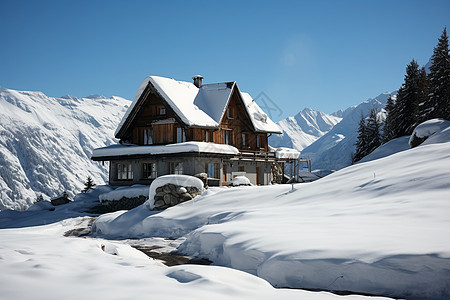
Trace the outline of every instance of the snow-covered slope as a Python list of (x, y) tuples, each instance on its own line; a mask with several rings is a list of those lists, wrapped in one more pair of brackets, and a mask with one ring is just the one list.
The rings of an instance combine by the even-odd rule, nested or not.
[(447, 169), (450, 164), (450, 127), (438, 132), (428, 139), (428, 143), (379, 159), (347, 167), (315, 182), (293, 185), (284, 185), (210, 189), (199, 197), (161, 212), (151, 212), (142, 206), (127, 212), (123, 211), (101, 216), (94, 224), (95, 232), (114, 238), (145, 237), (187, 237), (178, 250), (188, 254), (208, 258), (218, 265), (230, 266), (262, 277), (277, 287), (288, 287), (350, 291), (386, 295), (403, 299), (450, 299), (450, 222), (448, 215), (450, 209), (450, 174)]
[(301, 153), (302, 157), (310, 157), (312, 161), (312, 169), (340, 169), (351, 164), (351, 155), (355, 150), (355, 145), (358, 133), (357, 134), (358, 125), (362, 114), (365, 118), (373, 107), (380, 112), (380, 117), (383, 117), (383, 113), (386, 102), (391, 93), (383, 93), (376, 97), (368, 100), (356, 106), (346, 109), (342, 115), (343, 119), (328, 132), (306, 148)]
[(294, 116), (286, 118), (277, 123), (282, 130), (283, 134), (279, 135), (274, 134), (269, 139), (269, 143), (271, 146), (276, 148), (281, 147), (288, 147), (296, 149), (300, 151), (315, 141), (326, 133), (335, 125), (340, 122), (342, 118), (307, 108), (306, 108)]
[(40, 92), (19, 91), (1, 88), (0, 93), (0, 210), (7, 208), (20, 210), (27, 207), (35, 201), (37, 195), (43, 194), (45, 198), (61, 195), (65, 189), (71, 196), (82, 189), (87, 176), (90, 175), (97, 184), (102, 184), (106, 179), (107, 167), (89, 160), (93, 149), (114, 143), (113, 133), (131, 101), (118, 97), (107, 98), (97, 95), (79, 99), (72, 96), (64, 96), (60, 98), (49, 97)]

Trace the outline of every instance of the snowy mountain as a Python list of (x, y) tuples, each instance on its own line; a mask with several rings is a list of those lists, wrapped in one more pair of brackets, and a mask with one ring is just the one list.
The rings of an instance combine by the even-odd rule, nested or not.
[(272, 135), (269, 139), (269, 143), (271, 146), (276, 148), (281, 147), (289, 147), (294, 148), (300, 151), (311, 144), (330, 130), (335, 125), (340, 122), (342, 118), (336, 115), (335, 116), (326, 114), (309, 108), (306, 108), (294, 116), (286, 118), (277, 123), (283, 132), (281, 135)]
[(355, 150), (355, 145), (357, 138), (357, 133), (358, 125), (362, 114), (365, 118), (372, 108), (378, 109), (380, 118), (384, 118), (384, 109), (386, 102), (390, 95), (396, 94), (396, 92), (391, 93), (385, 92), (356, 106), (351, 107), (345, 110), (342, 114), (342, 121), (337, 124), (328, 132), (303, 150), (301, 154), (302, 157), (310, 157), (312, 161), (312, 169), (331, 169), (338, 170), (351, 164), (351, 155)]
[(88, 175), (92, 177), (95, 183), (102, 184), (106, 181), (107, 167), (90, 160), (92, 149), (112, 144), (116, 142), (113, 138), (113, 133), (130, 103), (128, 100), (118, 97), (107, 98), (103, 96), (95, 95), (80, 99), (72, 96), (64, 96), (60, 98), (49, 97), (40, 92), (19, 91), (1, 88), (0, 95), (0, 211), (7, 208), (19, 210), (26, 208), (35, 201), (37, 195), (43, 194), (44, 198), (59, 196), (66, 190), (71, 197), (81, 190)]

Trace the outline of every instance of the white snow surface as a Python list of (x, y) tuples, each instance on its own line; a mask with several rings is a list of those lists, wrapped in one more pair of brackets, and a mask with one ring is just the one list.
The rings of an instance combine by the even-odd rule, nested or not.
[(404, 151), (410, 149), (409, 142), (409, 140), (410, 136), (404, 136), (392, 140), (382, 145), (377, 148), (372, 152), (356, 163), (361, 163), (370, 161), (389, 156), (398, 152)]
[(154, 197), (156, 194), (156, 189), (167, 184), (171, 184), (184, 187), (196, 187), (201, 193), (204, 189), (203, 182), (198, 178), (192, 176), (186, 175), (170, 174), (172, 175), (166, 175), (158, 177), (151, 183), (148, 194), (148, 199), (145, 205), (149, 210), (153, 210), (155, 206), (154, 203)]
[(269, 281), (273, 286), (333, 290), (345, 290), (412, 299), (448, 299), (450, 295), (450, 231), (450, 172), (450, 138), (444, 132), (434, 138), (441, 143), (423, 145), (379, 159), (350, 166), (314, 182), (292, 185), (258, 186), (234, 188), (211, 188), (193, 201), (186, 202), (159, 213), (151, 213), (142, 206), (130, 211), (101, 216), (94, 224), (94, 231), (110, 238), (137, 237), (187, 237), (178, 249), (183, 253), (209, 258), (217, 265), (228, 266), (254, 274)]
[[(130, 244), (146, 244), (148, 240), (107, 240), (93, 237), (81, 238), (63, 236), (69, 232), (76, 230), (86, 233), (86, 228), (92, 220), (83, 210), (98, 203), (98, 195), (110, 191), (108, 186), (99, 186), (94, 190), (78, 195), (74, 202), (56, 207), (54, 211), (0, 211), (0, 228), (13, 227), (9, 229), (0, 229), (0, 282), (0, 299), (35, 299), (39, 300), (80, 299), (138, 299), (151, 297), (157, 299), (269, 299), (344, 300), (369, 299), (362, 296), (341, 297), (325, 292), (310, 292), (301, 290), (275, 289), (267, 281), (244, 272), (216, 266), (182, 265), (168, 268), (159, 261), (150, 259), (141, 252), (131, 247)], [(153, 239), (158, 246), (164, 239)], [(370, 300), (386, 299), (379, 297)]]
[(300, 155), (300, 152), (294, 149), (290, 148), (280, 147), (275, 150), (275, 154), (276, 158), (297, 159)]
[[(139, 87), (132, 104), (127, 111), (116, 130), (115, 133), (116, 136), (149, 83), (151, 83), (168, 104), (180, 118), (182, 122), (188, 126), (197, 126), (217, 128), (224, 114), (232, 91), (232, 87), (236, 86), (235, 82), (224, 83), (206, 84), (199, 89), (192, 83), (156, 76), (150, 76), (145, 78)], [(248, 93), (241, 93), (246, 108), (253, 124), (256, 130), (262, 132), (268, 132), (281, 133), (279, 127), (271, 120), (267, 116), (255, 102)]]
[(99, 158), (103, 157), (116, 156), (148, 154), (149, 155), (168, 154), (192, 152), (201, 153), (216, 153), (234, 155), (239, 154), (239, 150), (233, 146), (224, 144), (219, 144), (203, 142), (183, 142), (183, 143), (149, 146), (132, 146), (117, 144), (106, 147), (94, 149), (92, 157)]
[(19, 91), (0, 87), (0, 210), (9, 209), (23, 210), (30, 206), (41, 193), (46, 200), (61, 195), (65, 189), (71, 197), (83, 189), (87, 177), (91, 176), (96, 184), (103, 184), (107, 179), (108, 165), (104, 165), (91, 161), (92, 149), (116, 143), (113, 133), (123, 114), (132, 102), (119, 97), (90, 96), (85, 98), (78, 98), (71, 96), (64, 96), (59, 98), (49, 97), (41, 92), (29, 91)]
[(119, 187), (114, 190), (107, 193), (101, 194), (99, 197), (100, 202), (107, 201), (117, 201), (123, 198), (124, 197), (131, 198), (143, 196), (148, 197), (149, 193), (149, 186), (147, 185), (141, 185), (137, 184), (135, 185), (129, 186)]
[(343, 119), (336, 116), (326, 114), (309, 108), (306, 108), (294, 116), (287, 118), (278, 122), (277, 124), (282, 130), (282, 135), (274, 135), (270, 136), (269, 141), (270, 145), (274, 147), (290, 147), (300, 151), (314, 142), (334, 127), (338, 123)]
[(409, 142), (410, 146), (412, 140), (414, 136), (418, 138), (422, 138), (429, 137), (436, 133), (446, 129), (450, 127), (450, 121), (448, 121), (444, 119), (432, 119), (424, 122), (420, 124), (416, 127), (411, 135)]
[(242, 92), (241, 95), (248, 113), (255, 128), (257, 132), (265, 132), (278, 133), (282, 133), (279, 126), (272, 121), (256, 103), (249, 93)]

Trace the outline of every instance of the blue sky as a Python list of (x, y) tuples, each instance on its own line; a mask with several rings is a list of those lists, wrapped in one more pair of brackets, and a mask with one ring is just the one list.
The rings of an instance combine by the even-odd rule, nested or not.
[(359, 103), (383, 92), (395, 90), (402, 84), (406, 65), (414, 58), (421, 64), (425, 64), (430, 57), (444, 26), (450, 26), (450, 1), (386, 1), (382, 0), (338, 1), (90, 1), (0, 1), (0, 86), (20, 90), (39, 90), (50, 96), (72, 95), (80, 97), (92, 94), (115, 95), (132, 99), (141, 81), (148, 75), (160, 75), (190, 82), (194, 74), (203, 74), (205, 83), (236, 81), (241, 90), (251, 93), (255, 97), (263, 91), (280, 107), (282, 113), (271, 115), (275, 121), (294, 114), (306, 107), (330, 113)]

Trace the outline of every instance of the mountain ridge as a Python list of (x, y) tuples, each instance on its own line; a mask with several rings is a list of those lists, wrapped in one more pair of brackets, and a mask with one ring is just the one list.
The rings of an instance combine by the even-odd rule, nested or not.
[(65, 190), (71, 197), (82, 189), (87, 176), (91, 176), (97, 184), (104, 184), (106, 180), (107, 166), (91, 161), (90, 157), (94, 148), (110, 145), (116, 142), (113, 134), (116, 127), (131, 102), (123, 98), (115, 96), (109, 98), (102, 96), (90, 96), (83, 98), (66, 95), (58, 98), (50, 97), (39, 91), (19, 91), (0, 87), (0, 166), (0, 210), (9, 209), (23, 210), (35, 201), (37, 196), (42, 194), (45, 199), (61, 195)]

